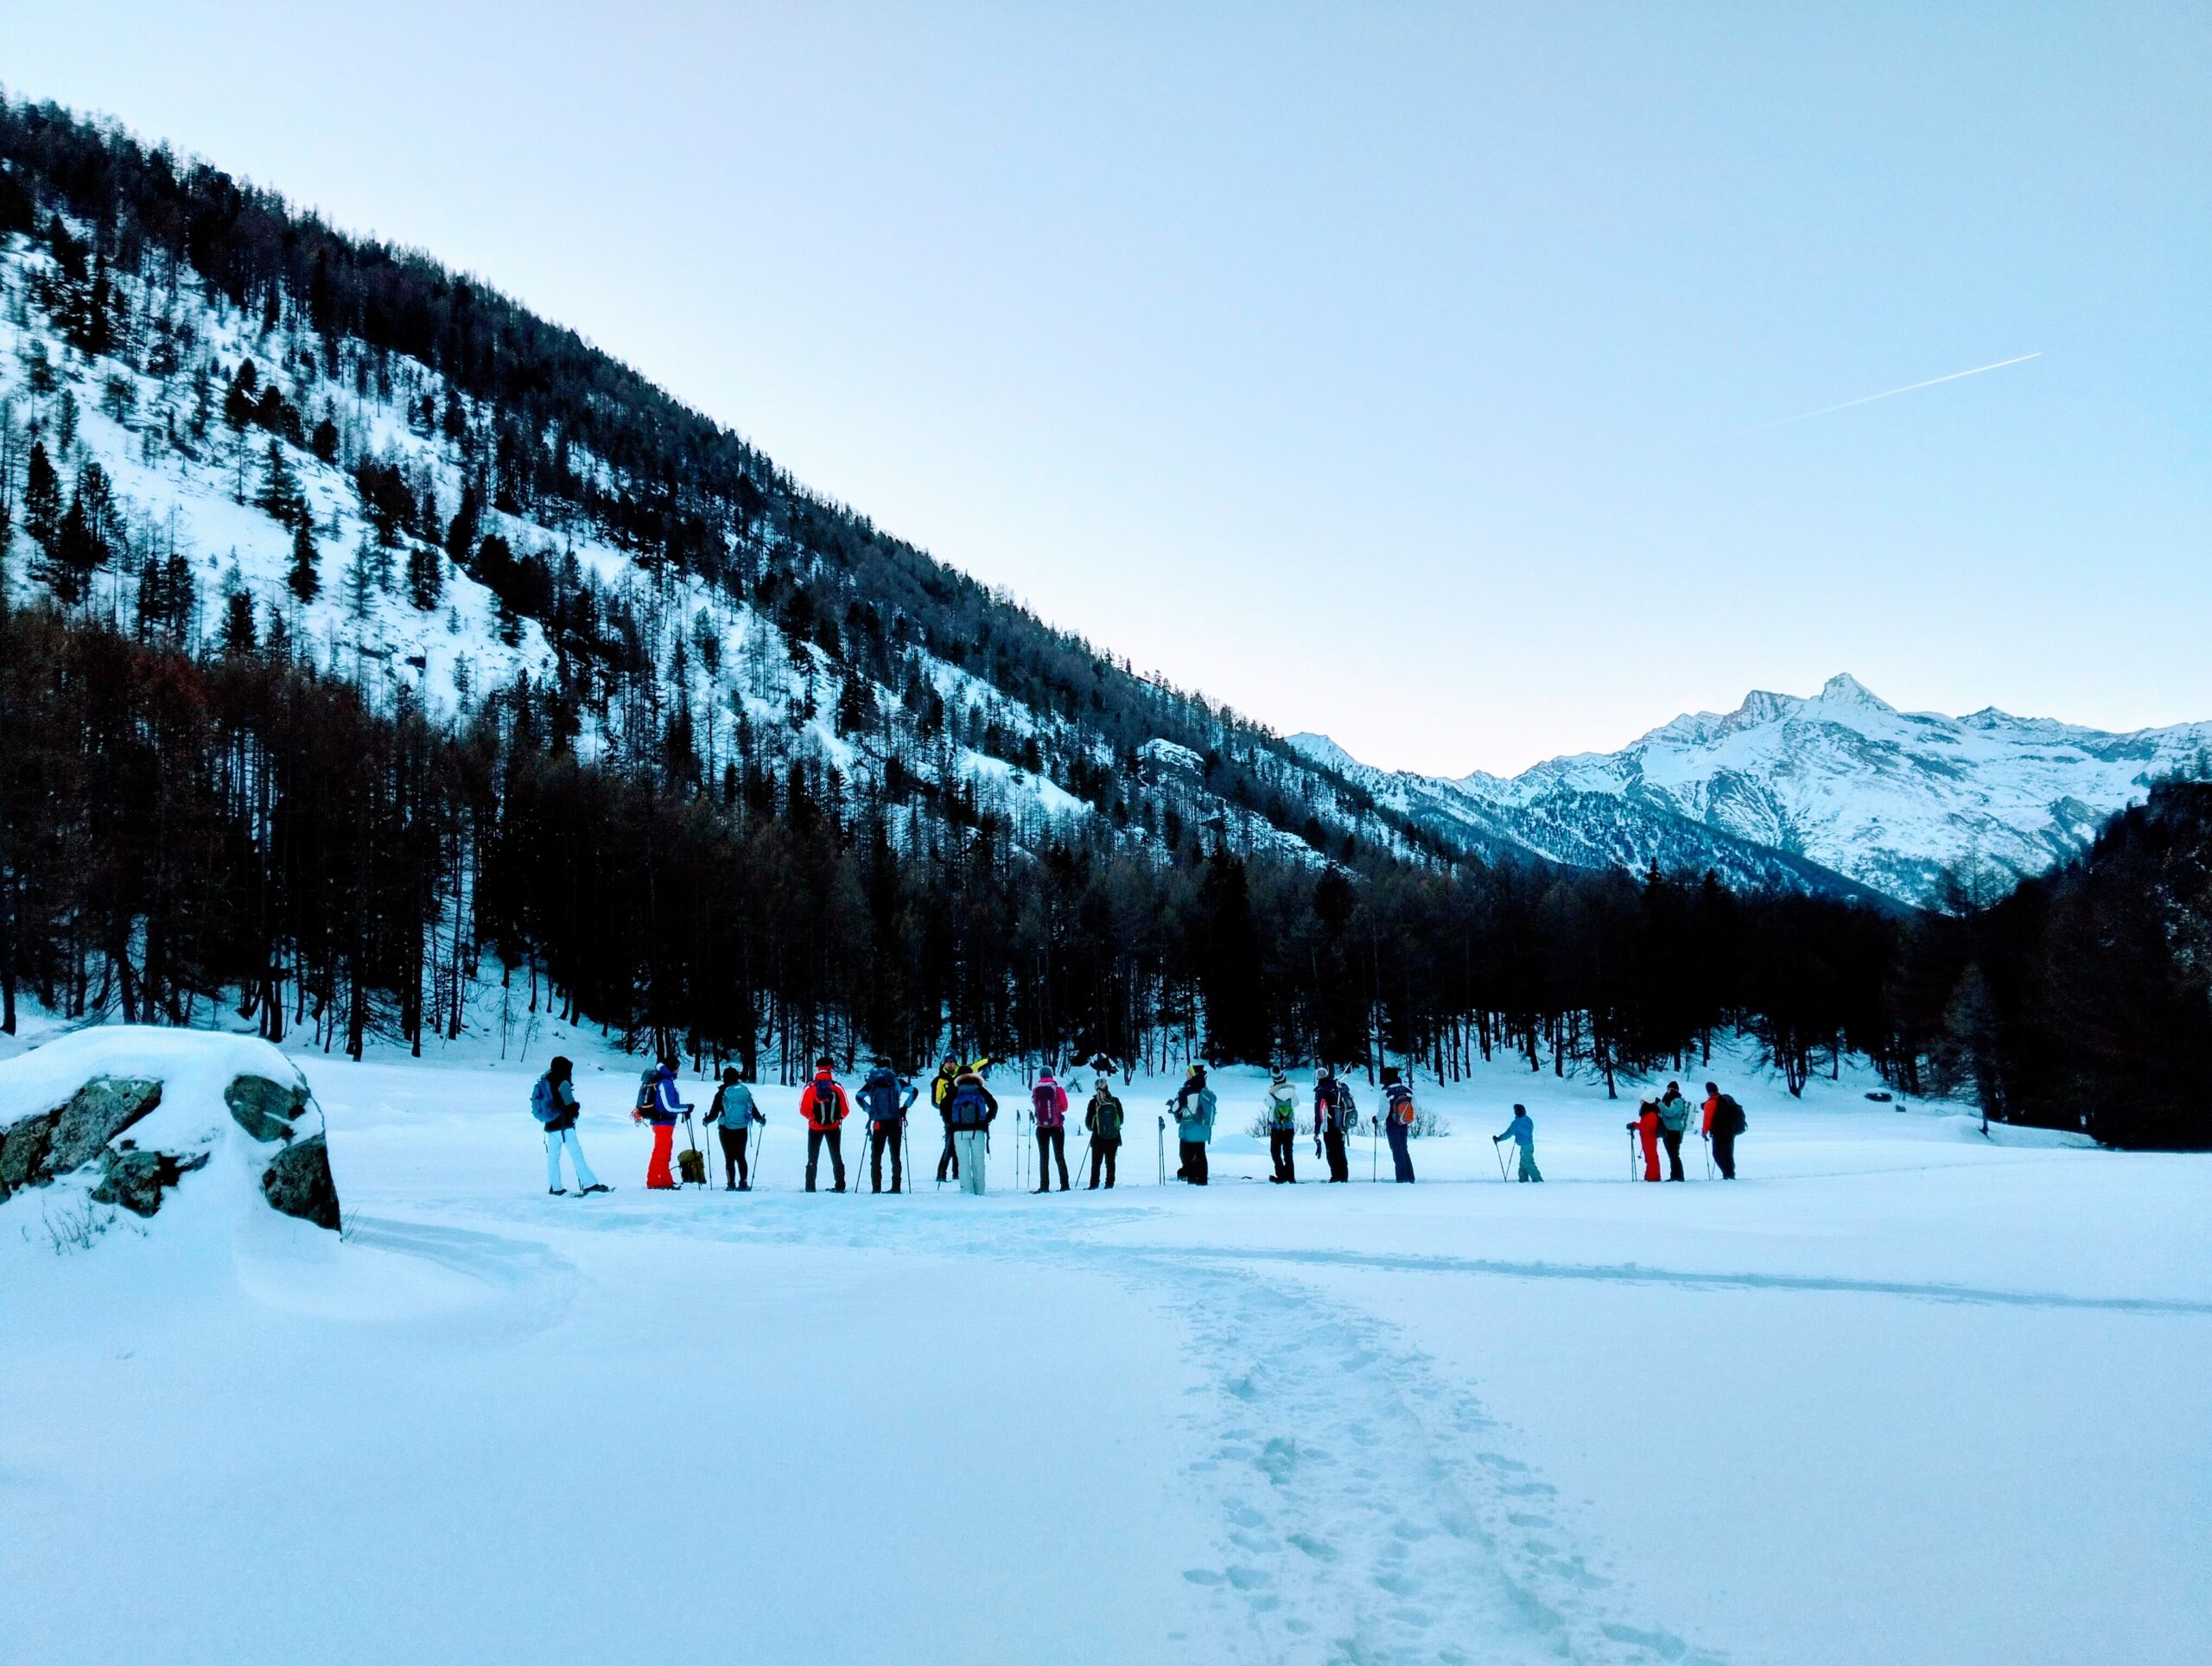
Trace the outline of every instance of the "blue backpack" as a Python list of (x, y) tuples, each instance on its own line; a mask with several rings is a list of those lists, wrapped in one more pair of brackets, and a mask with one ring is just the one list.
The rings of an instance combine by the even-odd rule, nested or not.
[(962, 1085), (956, 1090), (948, 1104), (950, 1124), (956, 1129), (976, 1129), (986, 1126), (989, 1114), (988, 1103), (979, 1086), (971, 1084)]
[(543, 1124), (550, 1124), (559, 1116), (561, 1108), (549, 1077), (540, 1076), (532, 1089), (531, 1101), (531, 1115)]
[(895, 1122), (899, 1116), (899, 1082), (894, 1071), (878, 1068), (871, 1073), (861, 1089), (860, 1097), (871, 1119), (877, 1122)]

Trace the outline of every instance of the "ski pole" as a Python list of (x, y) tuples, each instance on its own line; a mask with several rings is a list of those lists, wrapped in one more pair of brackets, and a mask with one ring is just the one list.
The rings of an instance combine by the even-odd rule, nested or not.
[(1704, 1148), (1705, 1171), (1708, 1180), (1713, 1180), (1713, 1169), (1709, 1135), (1701, 1135)]
[(1165, 1116), (1158, 1118), (1159, 1130), (1157, 1140), (1158, 1175), (1156, 1183), (1164, 1187), (1166, 1177), (1164, 1157), (1164, 1136)]
[(1497, 1156), (1499, 1163), (1502, 1181), (1507, 1180), (1506, 1160), (1503, 1155), (1502, 1144), (1494, 1141), (1494, 1153)]

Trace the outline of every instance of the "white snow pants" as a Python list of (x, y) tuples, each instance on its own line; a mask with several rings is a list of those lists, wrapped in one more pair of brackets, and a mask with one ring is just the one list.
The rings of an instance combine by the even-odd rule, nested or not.
[(548, 1167), (549, 1190), (559, 1190), (563, 1188), (561, 1156), (564, 1145), (569, 1155), (579, 1190), (598, 1183), (584, 1156), (575, 1129), (571, 1128), (546, 1133), (546, 1144)]
[(962, 1190), (971, 1194), (984, 1194), (987, 1144), (987, 1131), (980, 1129), (962, 1129), (954, 1133)]

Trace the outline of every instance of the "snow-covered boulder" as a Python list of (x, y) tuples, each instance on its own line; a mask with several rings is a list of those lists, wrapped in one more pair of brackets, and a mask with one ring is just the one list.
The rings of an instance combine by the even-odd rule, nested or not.
[(321, 1112), (300, 1070), (268, 1043), (252, 1038), (133, 1026), (90, 1027), (54, 1040), (0, 1064), (0, 1203), (16, 1192), (50, 1185), (98, 1165), (89, 1199), (150, 1218), (188, 1176), (209, 1169), (205, 1188), (256, 1211), (275, 1210), (334, 1230), (340, 1221)]

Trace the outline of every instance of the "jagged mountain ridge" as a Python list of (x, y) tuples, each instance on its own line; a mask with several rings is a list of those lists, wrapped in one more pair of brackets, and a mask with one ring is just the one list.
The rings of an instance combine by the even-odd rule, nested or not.
[(1478, 772), (1457, 779), (1365, 770), (1322, 736), (1292, 736), (1292, 744), (1424, 823), (1465, 827), (1554, 860), (1589, 862), (1605, 855), (1631, 867), (1707, 838), (1824, 868), (1902, 902), (1933, 900), (1948, 870), (1980, 868), (2005, 879), (2040, 872), (2084, 848), (2109, 816), (2143, 798), (2159, 778), (2212, 775), (2212, 722), (2117, 734), (1986, 709), (1961, 717), (1899, 711), (1843, 673), (1808, 697), (1755, 690), (1735, 712), (1684, 714), (1614, 754), (1584, 754), (1548, 760), (1509, 779)]

